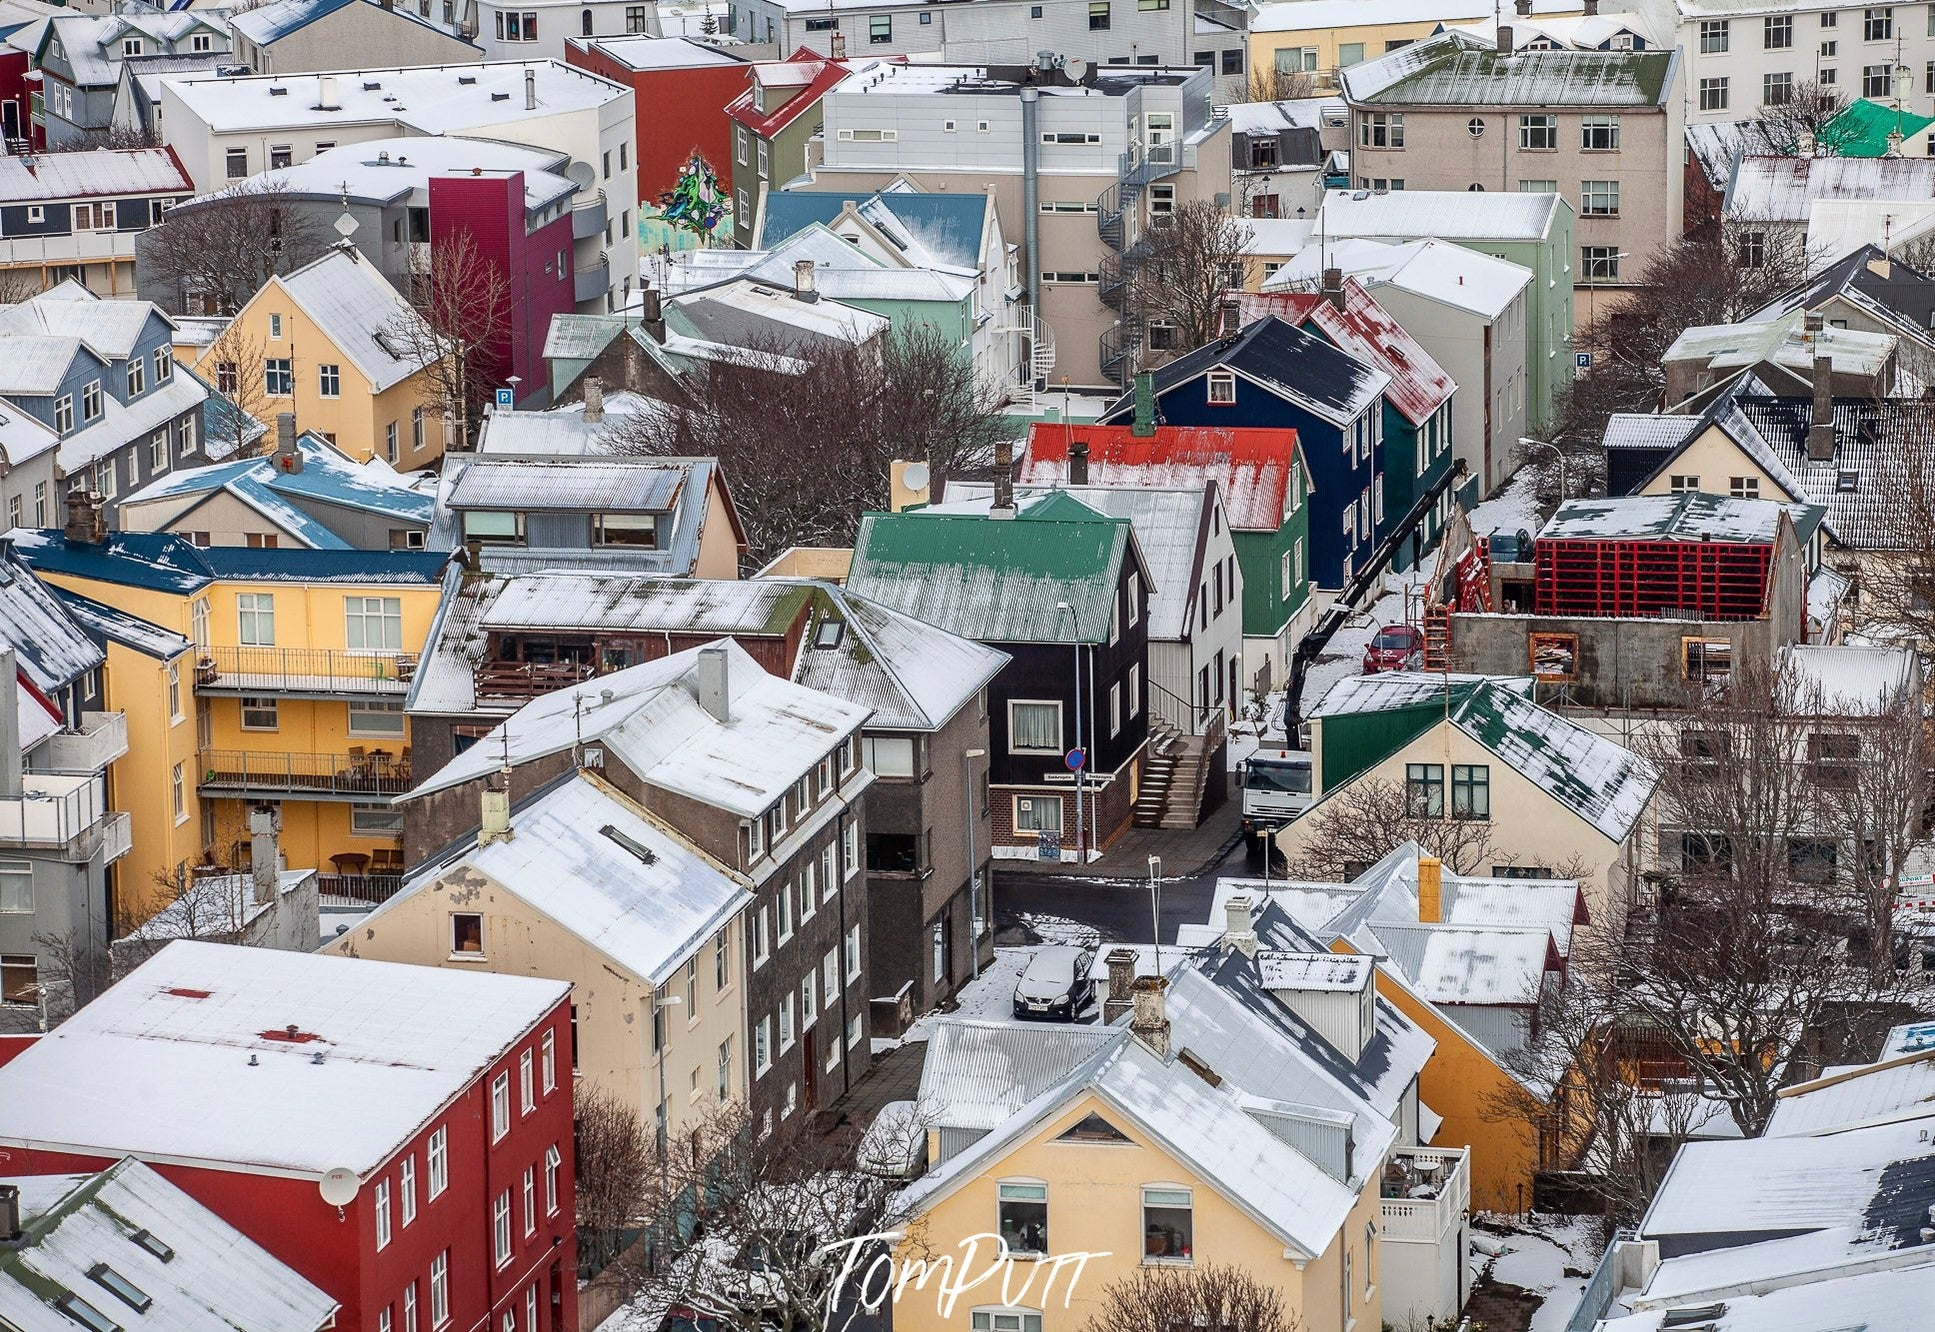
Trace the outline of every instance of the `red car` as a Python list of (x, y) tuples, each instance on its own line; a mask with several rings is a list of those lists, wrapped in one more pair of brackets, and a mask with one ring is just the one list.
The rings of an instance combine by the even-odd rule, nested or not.
[(1399, 670), (1417, 670), (1422, 668), (1424, 657), (1424, 640), (1420, 629), (1407, 625), (1386, 625), (1379, 629), (1368, 644), (1362, 660), (1362, 673), (1369, 674)]

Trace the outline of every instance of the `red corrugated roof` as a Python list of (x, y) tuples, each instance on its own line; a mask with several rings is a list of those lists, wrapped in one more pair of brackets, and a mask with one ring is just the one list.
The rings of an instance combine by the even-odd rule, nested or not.
[(1032, 426), (1019, 480), (1022, 485), (1065, 484), (1070, 439), (1086, 442), (1089, 449), (1088, 484), (1139, 489), (1199, 489), (1213, 479), (1218, 485), (1231, 526), (1243, 530), (1277, 530), (1290, 506), (1290, 479), (1302, 465), (1295, 429), (1158, 426), (1150, 437), (1136, 438), (1129, 426), (1038, 424)]
[(1422, 424), (1450, 398), (1456, 386), (1452, 378), (1375, 300), (1354, 276), (1344, 280), (1345, 302), (1341, 311), (1320, 292), (1243, 293), (1240, 297), (1240, 318), (1243, 326), (1271, 314), (1320, 334), (1344, 351), (1366, 361), (1390, 375), (1391, 381), (1385, 392), (1392, 405), (1414, 426)]
[[(755, 66), (752, 85), (726, 106), (728, 118), (749, 128), (762, 137), (769, 139), (809, 108), (818, 104), (822, 97), (850, 73), (846, 63), (833, 61), (803, 46), (782, 62), (765, 62)], [(816, 64), (820, 69), (795, 94), (771, 112), (763, 113), (758, 110), (759, 68), (783, 63)]]

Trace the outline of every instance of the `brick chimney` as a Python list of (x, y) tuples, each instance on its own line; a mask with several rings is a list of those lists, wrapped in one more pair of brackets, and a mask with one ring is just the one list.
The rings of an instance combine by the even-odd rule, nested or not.
[(1514, 33), (1511, 25), (1502, 24), (1497, 27), (1495, 37), (1495, 48), (1497, 53), (1501, 55), (1512, 55), (1514, 48)]
[(1247, 894), (1235, 894), (1225, 901), (1225, 934), (1222, 941), (1225, 951), (1233, 950), (1242, 952), (1246, 957), (1254, 958), (1258, 951), (1258, 939), (1253, 927), (1253, 919), (1251, 914), (1252, 900)]
[(602, 380), (595, 376), (586, 378), (583, 383), (584, 421), (589, 424), (601, 423), (604, 419), (604, 406), (602, 390)]
[(1443, 912), (1442, 901), (1442, 863), (1438, 858), (1422, 854), (1418, 860), (1418, 918), (1421, 923), (1442, 923)]
[(731, 722), (727, 650), (722, 646), (709, 646), (699, 650), (695, 678), (697, 700), (716, 721), (723, 723)]
[(648, 287), (641, 292), (642, 305), (641, 324), (647, 335), (660, 345), (666, 341), (667, 332), (662, 310), (662, 295), (657, 289)]
[(477, 843), (479, 848), (513, 839), (514, 833), (510, 823), (510, 799), (509, 788), (512, 768), (507, 764), (501, 767), (495, 780), (487, 778), (481, 793), (481, 817)]
[(1168, 981), (1160, 975), (1136, 979), (1131, 986), (1134, 1012), (1130, 1026), (1132, 1035), (1160, 1058), (1167, 1059), (1170, 1051), (1171, 1026), (1166, 1016), (1165, 1000)]
[(1342, 270), (1336, 267), (1330, 267), (1323, 270), (1321, 295), (1337, 310), (1342, 311), (1345, 307), (1345, 295)]
[(69, 492), (65, 500), (65, 519), (64, 536), (69, 543), (99, 545), (105, 542), (107, 532), (101, 495), (83, 488)]
[(1070, 443), (1068, 453), (1068, 481), (1070, 485), (1087, 485), (1089, 480), (1089, 446), (1084, 440), (1076, 440)]

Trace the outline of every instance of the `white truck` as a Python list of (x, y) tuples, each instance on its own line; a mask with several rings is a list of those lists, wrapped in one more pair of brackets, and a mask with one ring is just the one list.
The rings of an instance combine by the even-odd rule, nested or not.
[(1286, 826), (1313, 805), (1312, 755), (1308, 752), (1286, 749), (1261, 749), (1239, 765), (1239, 780), (1242, 796), (1242, 819), (1245, 836), (1254, 851), (1267, 833)]

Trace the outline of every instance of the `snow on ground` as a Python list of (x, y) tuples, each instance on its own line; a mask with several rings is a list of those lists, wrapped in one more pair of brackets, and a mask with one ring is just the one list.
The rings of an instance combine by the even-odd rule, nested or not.
[(1496, 1234), (1474, 1229), (1472, 1237), (1475, 1265), (1482, 1261), (1482, 1272), (1493, 1282), (1520, 1288), (1543, 1297), (1543, 1302), (1533, 1314), (1529, 1332), (1562, 1332), (1580, 1299), (1597, 1260), (1598, 1244), (1591, 1218), (1535, 1215), (1528, 1218), (1489, 1218), (1490, 1222), (1510, 1226), (1510, 1233)]
[[(995, 947), (993, 962), (956, 994), (955, 1006), (945, 1011), (934, 1010), (916, 1019), (902, 1036), (901, 1041), (926, 1041), (936, 1018), (943, 1016), (1001, 1021), (1013, 1017), (1013, 994), (1023, 972), (1041, 945)], [(1101, 942), (1095, 929), (1061, 917), (1025, 914), (1020, 919), (1046, 944), (1078, 944), (1092, 946)], [(877, 1056), (898, 1042), (875, 1040), (874, 1051)]]
[(1522, 529), (1535, 534), (1541, 525), (1536, 508), (1535, 491), (1536, 477), (1531, 469), (1522, 469), (1510, 479), (1493, 498), (1481, 502), (1470, 511), (1469, 516), (1472, 531), (1475, 537), (1486, 537), (1497, 531), (1514, 532)]

